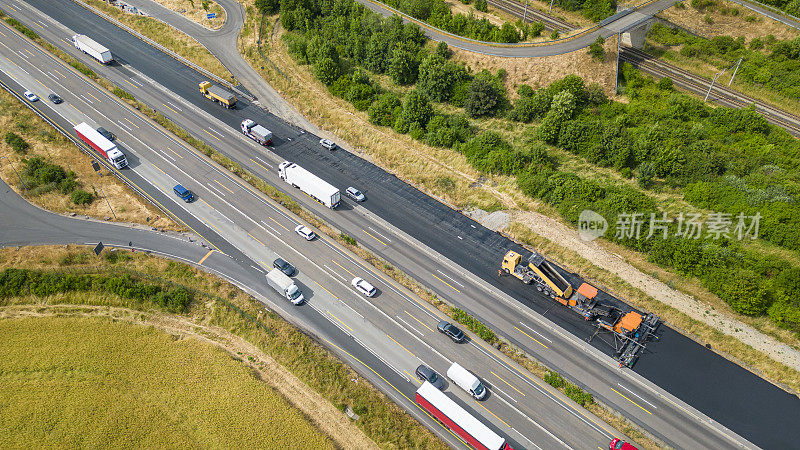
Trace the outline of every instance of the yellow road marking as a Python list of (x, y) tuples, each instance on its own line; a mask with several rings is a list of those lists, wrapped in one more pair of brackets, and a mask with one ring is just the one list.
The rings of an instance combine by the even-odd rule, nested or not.
[(269, 172), (269, 168), (268, 170), (266, 167), (259, 163), (255, 161), (251, 158), (249, 158), (250, 161), (256, 164), (266, 171)]
[(44, 30), (45, 29), (41, 24), (37, 23), (35, 24)]
[(1, 34), (5, 37), (6, 37), (8, 36), (3, 33), (2, 32), (1, 30), (0, 33)]
[(129, 81), (129, 80), (126, 79), (125, 81), (129, 84), (135, 88), (138, 88), (138, 86), (137, 86)]
[(514, 328), (527, 336), (531, 339), (543, 346), (543, 347), (548, 348), (547, 346), (524, 331), (515, 326)]
[(355, 275), (347, 269), (340, 264), (334, 260), (331, 260), (332, 262), (344, 270), (352, 276), (355, 277)]
[(414, 357), (416, 357), (416, 355), (410, 351), (405, 347), (389, 335), (387, 334), (385, 335), (388, 337), (398, 345)]
[(258, 242), (262, 245), (264, 245), (262, 241), (261, 241), (257, 238), (256, 237), (249, 233), (248, 234), (249, 236)]
[(287, 231), (291, 231), (290, 230), (280, 223), (270, 216), (269, 218), (275, 223), (283, 228)]
[(177, 111), (170, 107), (165, 104), (162, 103), (163, 106), (171, 110), (173, 113), (178, 114), (180, 114)]
[(72, 104), (70, 103), (69, 105), (79, 113), (81, 113), (81, 111), (76, 107)]
[(66, 76), (65, 76), (59, 71), (57, 69), (53, 69), (54, 71), (63, 77), (66, 78)]
[(160, 171), (165, 175), (167, 174), (155, 164), (153, 163), (151, 163), (154, 167)]
[(198, 265), (200, 265), (216, 250), (210, 250), (198, 263)]
[(430, 330), (432, 333), (434, 330), (424, 323), (417, 318), (406, 310), (403, 311), (407, 313), (407, 314), (423, 326)]
[(320, 284), (318, 282), (314, 281), (319, 287), (323, 289), (336, 299), (338, 300), (339, 298), (326, 288)]
[(487, 408), (480, 403), (476, 401), (474, 402), (484, 409), (497, 419), (503, 423), (508, 427), (511, 428), (509, 424), (492, 412)]
[(200, 200), (201, 201), (209, 207), (215, 210), (215, 208), (209, 204), (204, 200), (201, 197)]
[(412, 380), (418, 383), (418, 384), (422, 384), (420, 383), (422, 382), (415, 377), (411, 375), (408, 371), (404, 369), (404, 371), (410, 378)]
[(206, 224), (212, 227), (218, 231), (220, 233), (222, 233), (216, 226), (204, 219), (202, 219)]
[(618, 394), (641, 409), (651, 415), (652, 415), (652, 413), (643, 407), (626, 396), (622, 394), (618, 391), (612, 387), (611, 389)]
[(326, 310), (330, 316), (331, 315), (334, 318), (340, 323), (352, 332), (353, 332), (353, 329), (351, 328), (343, 322), (337, 317), (328, 310)]
[(365, 230), (362, 229), (362, 231), (377, 241), (383, 245), (387, 245), (385, 243)]
[(214, 179), (215, 182), (232, 194), (234, 194), (234, 192), (230, 189), (225, 186), (220, 182), (218, 180)]
[(167, 147), (168, 151), (169, 150), (177, 156), (182, 159), (183, 159), (183, 156), (182, 156), (168, 146)]
[(525, 394), (515, 387), (508, 382), (504, 379), (492, 371), (489, 372), (491, 373), (510, 387), (516, 391), (523, 396), (525, 396)]
[(89, 92), (86, 93), (91, 96), (93, 98), (99, 102), (102, 102), (99, 99)]
[(215, 138), (216, 139), (221, 141), (220, 138), (215, 135), (204, 129), (202, 130), (205, 132), (209, 135)]
[(459, 293), (461, 293), (461, 291), (460, 291), (451, 285), (434, 274), (430, 274), (434, 277), (443, 283), (450, 287), (454, 290)]
[(44, 84), (40, 81), (41, 80), (35, 79), (38, 83), (44, 87), (48, 87)]
[(359, 359), (334, 343), (327, 339), (323, 338), (328, 344), (338, 349), (349, 356), (354, 360), (360, 363), (371, 371), (399, 393), (401, 395), (418, 408), (429, 417), (437, 423), (438, 423), (447, 431), (466, 446), (469, 446), (461, 437), (457, 435), (451, 430), (443, 425), (435, 418), (417, 403), (407, 396), (395, 386), (371, 367), (363, 362)]
[(136, 128), (140, 128), (140, 127), (128, 119), (127, 118), (123, 118), (127, 121), (132, 125), (136, 127)]

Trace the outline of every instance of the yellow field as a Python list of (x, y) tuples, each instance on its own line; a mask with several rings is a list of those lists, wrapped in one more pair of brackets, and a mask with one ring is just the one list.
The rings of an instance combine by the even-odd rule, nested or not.
[(220, 349), (193, 339), (181, 339), (153, 328), (117, 322), (101, 318), (40, 317), (0, 320), (0, 334), (4, 343), (0, 347), (0, 448), (56, 447), (261, 448), (303, 447), (308, 448), (335, 448), (334, 444), (281, 396), (255, 377), (252, 371)]

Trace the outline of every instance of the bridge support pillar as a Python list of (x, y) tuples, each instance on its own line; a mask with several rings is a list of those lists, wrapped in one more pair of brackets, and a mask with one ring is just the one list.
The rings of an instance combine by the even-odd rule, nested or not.
[(646, 20), (642, 21), (621, 34), (621, 38), (622, 44), (638, 49), (642, 49), (646, 36), (654, 22), (654, 18), (651, 16)]

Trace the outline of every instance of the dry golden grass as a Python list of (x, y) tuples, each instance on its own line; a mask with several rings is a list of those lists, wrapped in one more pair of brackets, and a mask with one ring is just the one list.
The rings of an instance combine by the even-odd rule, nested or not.
[(190, 37), (156, 19), (124, 13), (121, 9), (99, 0), (81, 0), (82, 2), (94, 7), (124, 24), (132, 28), (161, 45), (171, 50), (190, 61), (224, 79), (231, 80), (231, 74), (206, 48)]
[(475, 71), (486, 69), (493, 73), (502, 68), (507, 72), (505, 83), (507, 89), (512, 98), (516, 96), (516, 87), (521, 84), (528, 84), (535, 88), (547, 86), (552, 82), (571, 74), (578, 74), (582, 76), (586, 84), (597, 83), (603, 87), (607, 94), (613, 94), (613, 89), (615, 70), (616, 38), (608, 38), (604, 44), (605, 56), (603, 61), (598, 61), (592, 58), (584, 49), (562, 55), (534, 58), (503, 58), (487, 55), (483, 55), (454, 48), (453, 59), (464, 62)]
[(150, 328), (98, 318), (28, 317), (0, 321), (3, 346), (0, 361), (0, 397), (4, 406), (0, 415), (0, 441), (4, 447), (15, 448), (47, 446), (83, 447), (185, 447), (187, 443), (210, 447), (265, 448), (290, 447), (300, 442), (312, 448), (336, 448), (335, 444), (277, 392), (253, 376), (252, 370), (215, 346)]
[[(79, 246), (47, 246), (0, 249), (0, 271), (8, 267), (46, 270), (64, 269), (82, 272), (120, 273), (131, 271), (155, 282), (173, 282), (198, 291), (188, 312), (178, 316), (151, 309), (133, 311), (124, 308), (125, 302), (112, 294), (96, 298), (76, 293), (55, 295), (45, 298), (16, 297), (11, 301), (5, 300), (5, 311), (23, 307), (35, 312), (55, 308), (71, 308), (82, 314), (105, 314), (119, 320), (130, 320), (164, 329), (175, 335), (188, 335), (220, 346), (249, 366), (260, 380), (270, 384), (335, 440), (340, 448), (375, 448), (375, 443), (382, 448), (447, 448), (438, 438), (350, 368), (299, 330), (229, 283), (191, 266), (139, 253), (122, 253), (114, 260), (95, 257), (90, 248)], [(359, 422), (351, 422), (340, 410), (345, 405), (366, 409)]]
[[(215, 29), (221, 28), (225, 21), (225, 11), (218, 3), (209, 0), (207, 4), (207, 9), (203, 8), (203, 0), (153, 0), (169, 9), (177, 12), (187, 18), (208, 28)], [(206, 13), (216, 13), (215, 19), (206, 19)]]
[[(4, 181), (29, 201), (45, 209), (59, 213), (76, 213), (102, 219), (111, 218), (112, 221), (138, 223), (171, 230), (185, 230), (165, 216), (160, 210), (134, 193), (118, 179), (102, 168), (103, 176), (98, 175), (91, 167), (92, 158), (82, 152), (71, 142), (4, 90), (0, 90), (0, 136), (11, 130), (22, 137), (31, 145), (26, 155), (21, 155), (13, 151), (5, 141), (0, 141), (0, 155), (5, 156), (14, 165), (3, 163), (0, 173)], [(116, 220), (104, 198), (96, 198), (91, 204), (84, 206), (75, 205), (70, 198), (57, 190), (37, 196), (28, 195), (21, 185), (18, 177), (14, 170), (21, 171), (26, 167), (22, 160), (33, 156), (40, 156), (50, 161), (76, 173), (78, 181), (84, 190), (93, 192), (92, 186), (104, 193), (116, 216)]]
[[(756, 13), (738, 4), (725, 0), (715, 0), (719, 5), (711, 9), (699, 10), (692, 7), (689, 0), (685, 0), (683, 9), (673, 6), (661, 12), (662, 17), (696, 34), (711, 38), (722, 35), (727, 35), (735, 37), (744, 37), (748, 43), (754, 38), (761, 37), (771, 34), (781, 40), (790, 40), (800, 35), (800, 30), (788, 26), (782, 23)], [(736, 8), (740, 13), (735, 16), (730, 14), (722, 15), (722, 8)], [(749, 22), (744, 19), (748, 16), (756, 17), (755, 22)], [(708, 23), (705, 19), (706, 14), (711, 18), (712, 23)]]

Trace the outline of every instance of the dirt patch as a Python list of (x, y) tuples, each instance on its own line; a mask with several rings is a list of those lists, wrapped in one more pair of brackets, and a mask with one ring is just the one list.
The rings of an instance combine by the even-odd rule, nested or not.
[(486, 69), (495, 74), (501, 68), (506, 70), (505, 84), (511, 98), (516, 96), (516, 87), (522, 84), (528, 84), (535, 88), (544, 87), (566, 75), (575, 74), (582, 76), (586, 84), (599, 83), (607, 94), (613, 94), (613, 86), (615, 78), (615, 70), (616, 38), (610, 38), (605, 41), (604, 48), (604, 57), (602, 61), (594, 59), (587, 53), (587, 49), (583, 49), (561, 55), (533, 58), (502, 58), (474, 53), (452, 47), (454, 60), (464, 62), (475, 71)]
[[(780, 40), (793, 39), (800, 35), (800, 30), (788, 26), (780, 22), (754, 12), (741, 5), (724, 0), (715, 0), (716, 6), (700, 10), (691, 6), (689, 1), (683, 1), (684, 8), (673, 6), (661, 12), (661, 16), (674, 23), (696, 34), (711, 38), (722, 35), (737, 37), (744, 37), (747, 42), (755, 38), (762, 38), (770, 33)], [(752, 22), (744, 19), (749, 16), (755, 18)], [(706, 20), (706, 16), (710, 19), (710, 23)], [(738, 11), (737, 16), (732, 12)]]
[[(154, 0), (161, 5), (182, 15), (192, 21), (211, 29), (218, 29), (225, 23), (225, 11), (218, 3), (207, 0)], [(212, 19), (207, 18), (207, 13), (215, 13), (216, 17)]]
[[(30, 110), (5, 90), (0, 90), (0, 136), (4, 136), (8, 132), (13, 132), (22, 137), (30, 146), (25, 154), (16, 153), (4, 140), (0, 141), (0, 155), (5, 156), (0, 172), (0, 176), (16, 192), (32, 203), (45, 209), (58, 213), (75, 213), (100, 219), (124, 223), (138, 223), (169, 230), (184, 231), (186, 230), (168, 218), (158, 209), (131, 191), (127, 186), (105, 169), (101, 169), (100, 173), (95, 172), (90, 165), (93, 159), (79, 150), (76, 146)], [(61, 193), (58, 189), (39, 195), (30, 195), (22, 185), (17, 173), (23, 171), (26, 166), (22, 159), (40, 156), (53, 163), (75, 172), (77, 181), (85, 191), (99, 195), (87, 206), (76, 205), (69, 196)]]
[(495, 211), (490, 213), (480, 209), (473, 209), (471, 210), (464, 211), (464, 214), (480, 223), (485, 227), (495, 231), (500, 231), (506, 228), (510, 223), (511, 218), (508, 212), (502, 211)]
[(181, 339), (194, 339), (214, 345), (224, 350), (234, 358), (251, 368), (260, 380), (268, 384), (307, 416), (316, 426), (334, 440), (340, 448), (377, 449), (377, 445), (373, 442), (340, 411), (268, 355), (246, 341), (218, 327), (212, 327), (196, 323), (182, 317), (156, 313), (145, 313), (124, 308), (77, 305), (60, 305), (56, 306), (38, 305), (0, 307), (0, 318), (5, 319), (33, 317), (105, 317), (117, 321), (123, 321), (134, 324), (153, 327)]

